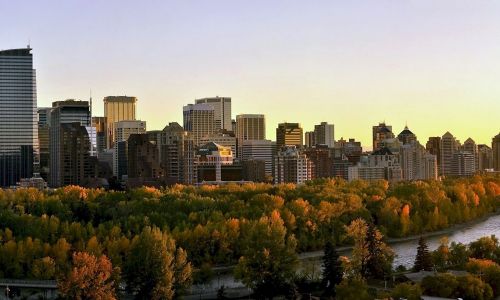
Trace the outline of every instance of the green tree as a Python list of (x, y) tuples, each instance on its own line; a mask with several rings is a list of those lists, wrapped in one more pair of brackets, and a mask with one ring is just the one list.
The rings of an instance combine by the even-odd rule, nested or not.
[(364, 279), (360, 278), (345, 278), (341, 283), (337, 285), (335, 289), (336, 291), (336, 300), (352, 300), (354, 299), (359, 300), (369, 300), (373, 298), (368, 292), (368, 287)]
[(240, 258), (235, 270), (235, 277), (254, 290), (258, 297), (267, 297), (271, 298), (276, 295), (287, 291), (290, 287), (292, 279), (295, 274), (295, 270), (297, 262), (297, 256), (295, 251), (296, 245), (296, 241), (293, 235), (288, 235), (285, 227), (278, 211), (274, 211), (269, 217), (265, 216), (256, 221), (250, 222), (243, 236), (243, 256)]
[(173, 299), (181, 295), (190, 284), (192, 271), (191, 265), (187, 260), (185, 251), (180, 248), (176, 248), (175, 241), (166, 234), (161, 232), (158, 228), (145, 227), (141, 233), (134, 238), (130, 246), (130, 250), (124, 265), (124, 272), (123, 277), (127, 284), (128, 291), (135, 295), (136, 299)]
[(484, 300), (488, 300), (493, 299), (493, 292), (491, 286), (483, 281), (477, 277), (470, 275), (465, 276), (457, 277), (458, 281), (458, 285), (454, 296), (460, 297), (465, 299)]
[(432, 269), (432, 258), (429, 252), (428, 247), (426, 240), (422, 237), (420, 237), (418, 243), (417, 253), (413, 269), (418, 272), (423, 270), (427, 271), (431, 271)]
[(49, 257), (42, 257), (44, 258), (35, 259), (33, 263), (31, 271), (32, 273), (33, 278), (40, 280), (44, 280), (53, 279), (55, 275), (55, 263), (53, 259)]
[(383, 278), (391, 272), (392, 268), (392, 263), (394, 255), (392, 249), (387, 246), (383, 241), (383, 237), (381, 233), (377, 230), (374, 224), (370, 223), (368, 226), (365, 243), (368, 250), (368, 256), (366, 260), (365, 275), (375, 278)]
[(331, 241), (328, 241), (325, 246), (323, 260), (323, 272), (322, 283), (325, 290), (325, 295), (331, 296), (335, 296), (335, 286), (339, 284), (342, 280), (343, 274), (343, 269), (337, 252)]
[(422, 292), (420, 286), (414, 284), (406, 283), (402, 283), (395, 286), (391, 293), (392, 298), (395, 299), (420, 300), (421, 298)]

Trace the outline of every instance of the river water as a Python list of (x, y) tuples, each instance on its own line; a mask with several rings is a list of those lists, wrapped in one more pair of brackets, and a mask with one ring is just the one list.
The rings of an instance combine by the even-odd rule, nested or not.
[[(467, 244), (476, 240), (480, 237), (494, 235), (500, 238), (500, 215), (494, 215), (483, 221), (460, 228), (447, 233), (440, 234), (425, 238), (430, 251), (436, 250), (440, 243), (442, 237), (448, 237), (449, 243), (454, 242)], [(418, 239), (413, 240), (396, 242), (390, 244), (396, 255), (393, 265), (396, 266), (402, 265), (408, 268), (412, 267), (415, 259), (418, 243)], [(225, 274), (221, 275), (216, 275), (214, 279), (209, 283), (204, 285), (194, 285), (191, 290), (192, 294), (211, 292), (217, 290), (219, 286), (223, 285), (227, 288), (240, 288), (244, 286), (241, 283), (236, 281), (231, 274)], [(310, 254), (307, 259), (302, 260), (299, 270), (303, 270), (315, 278), (319, 278), (321, 271), (321, 258), (322, 252), (318, 251)], [(340, 255), (350, 255), (350, 250), (340, 251)]]

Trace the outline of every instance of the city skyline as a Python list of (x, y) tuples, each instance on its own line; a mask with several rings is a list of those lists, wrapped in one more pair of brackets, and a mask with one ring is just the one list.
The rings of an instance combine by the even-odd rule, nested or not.
[[(2, 5), (6, 15), (0, 22), (3, 28), (13, 28), (0, 32), (1, 49), (20, 48), (29, 42), (34, 49), (34, 67), (37, 71), (38, 107), (51, 106), (52, 102), (72, 98), (88, 100), (91, 88), (94, 100), (94, 115), (103, 116), (102, 98), (111, 95), (130, 95), (138, 98), (138, 119), (148, 120), (148, 129), (161, 129), (170, 122), (182, 122), (182, 106), (204, 97), (231, 97), (233, 101), (233, 118), (238, 114), (266, 114), (266, 135), (273, 138), (277, 123), (299, 122), (305, 132), (310, 131), (321, 121), (335, 124), (336, 138), (357, 138), (368, 150), (371, 142), (371, 125), (384, 121), (392, 125), (396, 134), (407, 124), (420, 140), (450, 132), (462, 142), (471, 137), (479, 144), (489, 144), (499, 130), (500, 88), (496, 83), (500, 77), (500, 63), (495, 58), (500, 47), (500, 3), (439, 2), (383, 1), (377, 5), (364, 1), (355, 4), (322, 2), (317, 4), (321, 8), (280, 1), (262, 7), (262, 3), (222, 2), (212, 3), (175, 2), (134, 5), (130, 2), (87, 3), (75, 1), (58, 5), (33, 2), (17, 4), (7, 2)], [(33, 21), (7, 27), (21, 14)]]

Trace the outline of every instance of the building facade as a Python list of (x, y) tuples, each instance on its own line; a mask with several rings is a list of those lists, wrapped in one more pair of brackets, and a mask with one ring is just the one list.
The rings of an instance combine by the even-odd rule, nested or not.
[(123, 121), (119, 121), (113, 124), (114, 132), (114, 140), (115, 140), (113, 148), (114, 149), (113, 168), (113, 175), (120, 179), (127, 174), (128, 170), (127, 164), (128, 160), (127, 155), (128, 155), (127, 142), (131, 134), (142, 134), (146, 133), (146, 121), (137, 120), (133, 121), (129, 120), (125, 120)]
[(312, 179), (312, 163), (309, 159), (306, 154), (302, 153), (296, 146), (283, 146), (277, 153), (275, 157), (274, 170), (274, 184), (290, 183), (301, 184)]
[(276, 144), (274, 141), (266, 140), (244, 140), (241, 146), (242, 155), (241, 156), (242, 161), (253, 160), (260, 160), (264, 161), (265, 168), (264, 169), (266, 176), (273, 177), (273, 158), (276, 152)]
[(38, 174), (39, 162), (38, 127), (36, 87), (36, 73), (33, 67), (33, 58), (30, 47), (22, 49), (0, 50), (0, 187), (14, 186), (22, 178), (30, 178)]
[(335, 140), (334, 133), (334, 124), (329, 124), (326, 122), (321, 122), (319, 125), (315, 125), (314, 130), (314, 135), (315, 145), (326, 145), (330, 148), (334, 147)]
[(500, 132), (499, 134), (492, 138), (492, 143), (493, 161), (493, 169), (496, 171), (500, 171)]
[(113, 147), (115, 140), (114, 133), (115, 131), (114, 126), (116, 122), (123, 121), (127, 121), (136, 120), (136, 107), (137, 99), (136, 97), (122, 96), (108, 96), (103, 99), (104, 103), (104, 116), (106, 119), (107, 140), (106, 147), (109, 149)]
[(189, 104), (183, 107), (183, 116), (184, 130), (189, 131), (194, 141), (197, 146), (201, 145), (201, 139), (206, 136), (216, 133), (215, 118), (214, 120), (215, 112), (213, 106), (205, 103), (201, 103), (199, 104)]
[(223, 130), (232, 131), (231, 106), (231, 97), (212, 97), (210, 98), (195, 99), (195, 104), (205, 104), (209, 105), (213, 108), (214, 112), (214, 121), (215, 131)]
[(454, 159), (454, 154), (459, 151), (460, 145), (459, 141), (449, 132), (446, 132), (441, 138), (440, 143), (441, 171), (441, 175), (446, 176), (452, 176), (456, 174), (453, 169)]
[(279, 123), (276, 132), (276, 143), (278, 150), (285, 146), (294, 146), (299, 147), (303, 146), (303, 129), (301, 128), (299, 123)]
[(373, 145), (372, 143), (373, 151), (376, 151), (382, 148), (380, 144), (383, 140), (390, 139), (395, 137), (392, 131), (392, 126), (388, 125), (384, 122), (382, 122), (377, 125), (372, 127), (372, 137)]

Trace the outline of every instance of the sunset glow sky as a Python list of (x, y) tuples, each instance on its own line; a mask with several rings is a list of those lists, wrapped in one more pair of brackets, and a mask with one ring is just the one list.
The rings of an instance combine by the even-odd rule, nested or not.
[(371, 146), (371, 126), (385, 120), (399, 134), (406, 122), (424, 145), (429, 136), (442, 135), (448, 130), (463, 142), (469, 135), (479, 143), (491, 144), (491, 138), (500, 132), (500, 1), (421, 0), (321, 1), (186, 1), (22, 1), (0, 0), (0, 49), (19, 48), (31, 43), (37, 72), (38, 106), (50, 106), (52, 101), (74, 98), (87, 100), (91, 88), (94, 100), (94, 115), (103, 115), (102, 98), (109, 95), (128, 95), (138, 97), (138, 118), (147, 121), (148, 130), (161, 129), (169, 122), (182, 120), (182, 106), (198, 98), (218, 95), (232, 97), (233, 117), (240, 113), (262, 113), (267, 116), (267, 137), (274, 140), (277, 122), (301, 122), (305, 132), (321, 121), (334, 122), (336, 139), (354, 137), (361, 140), (364, 146)]

